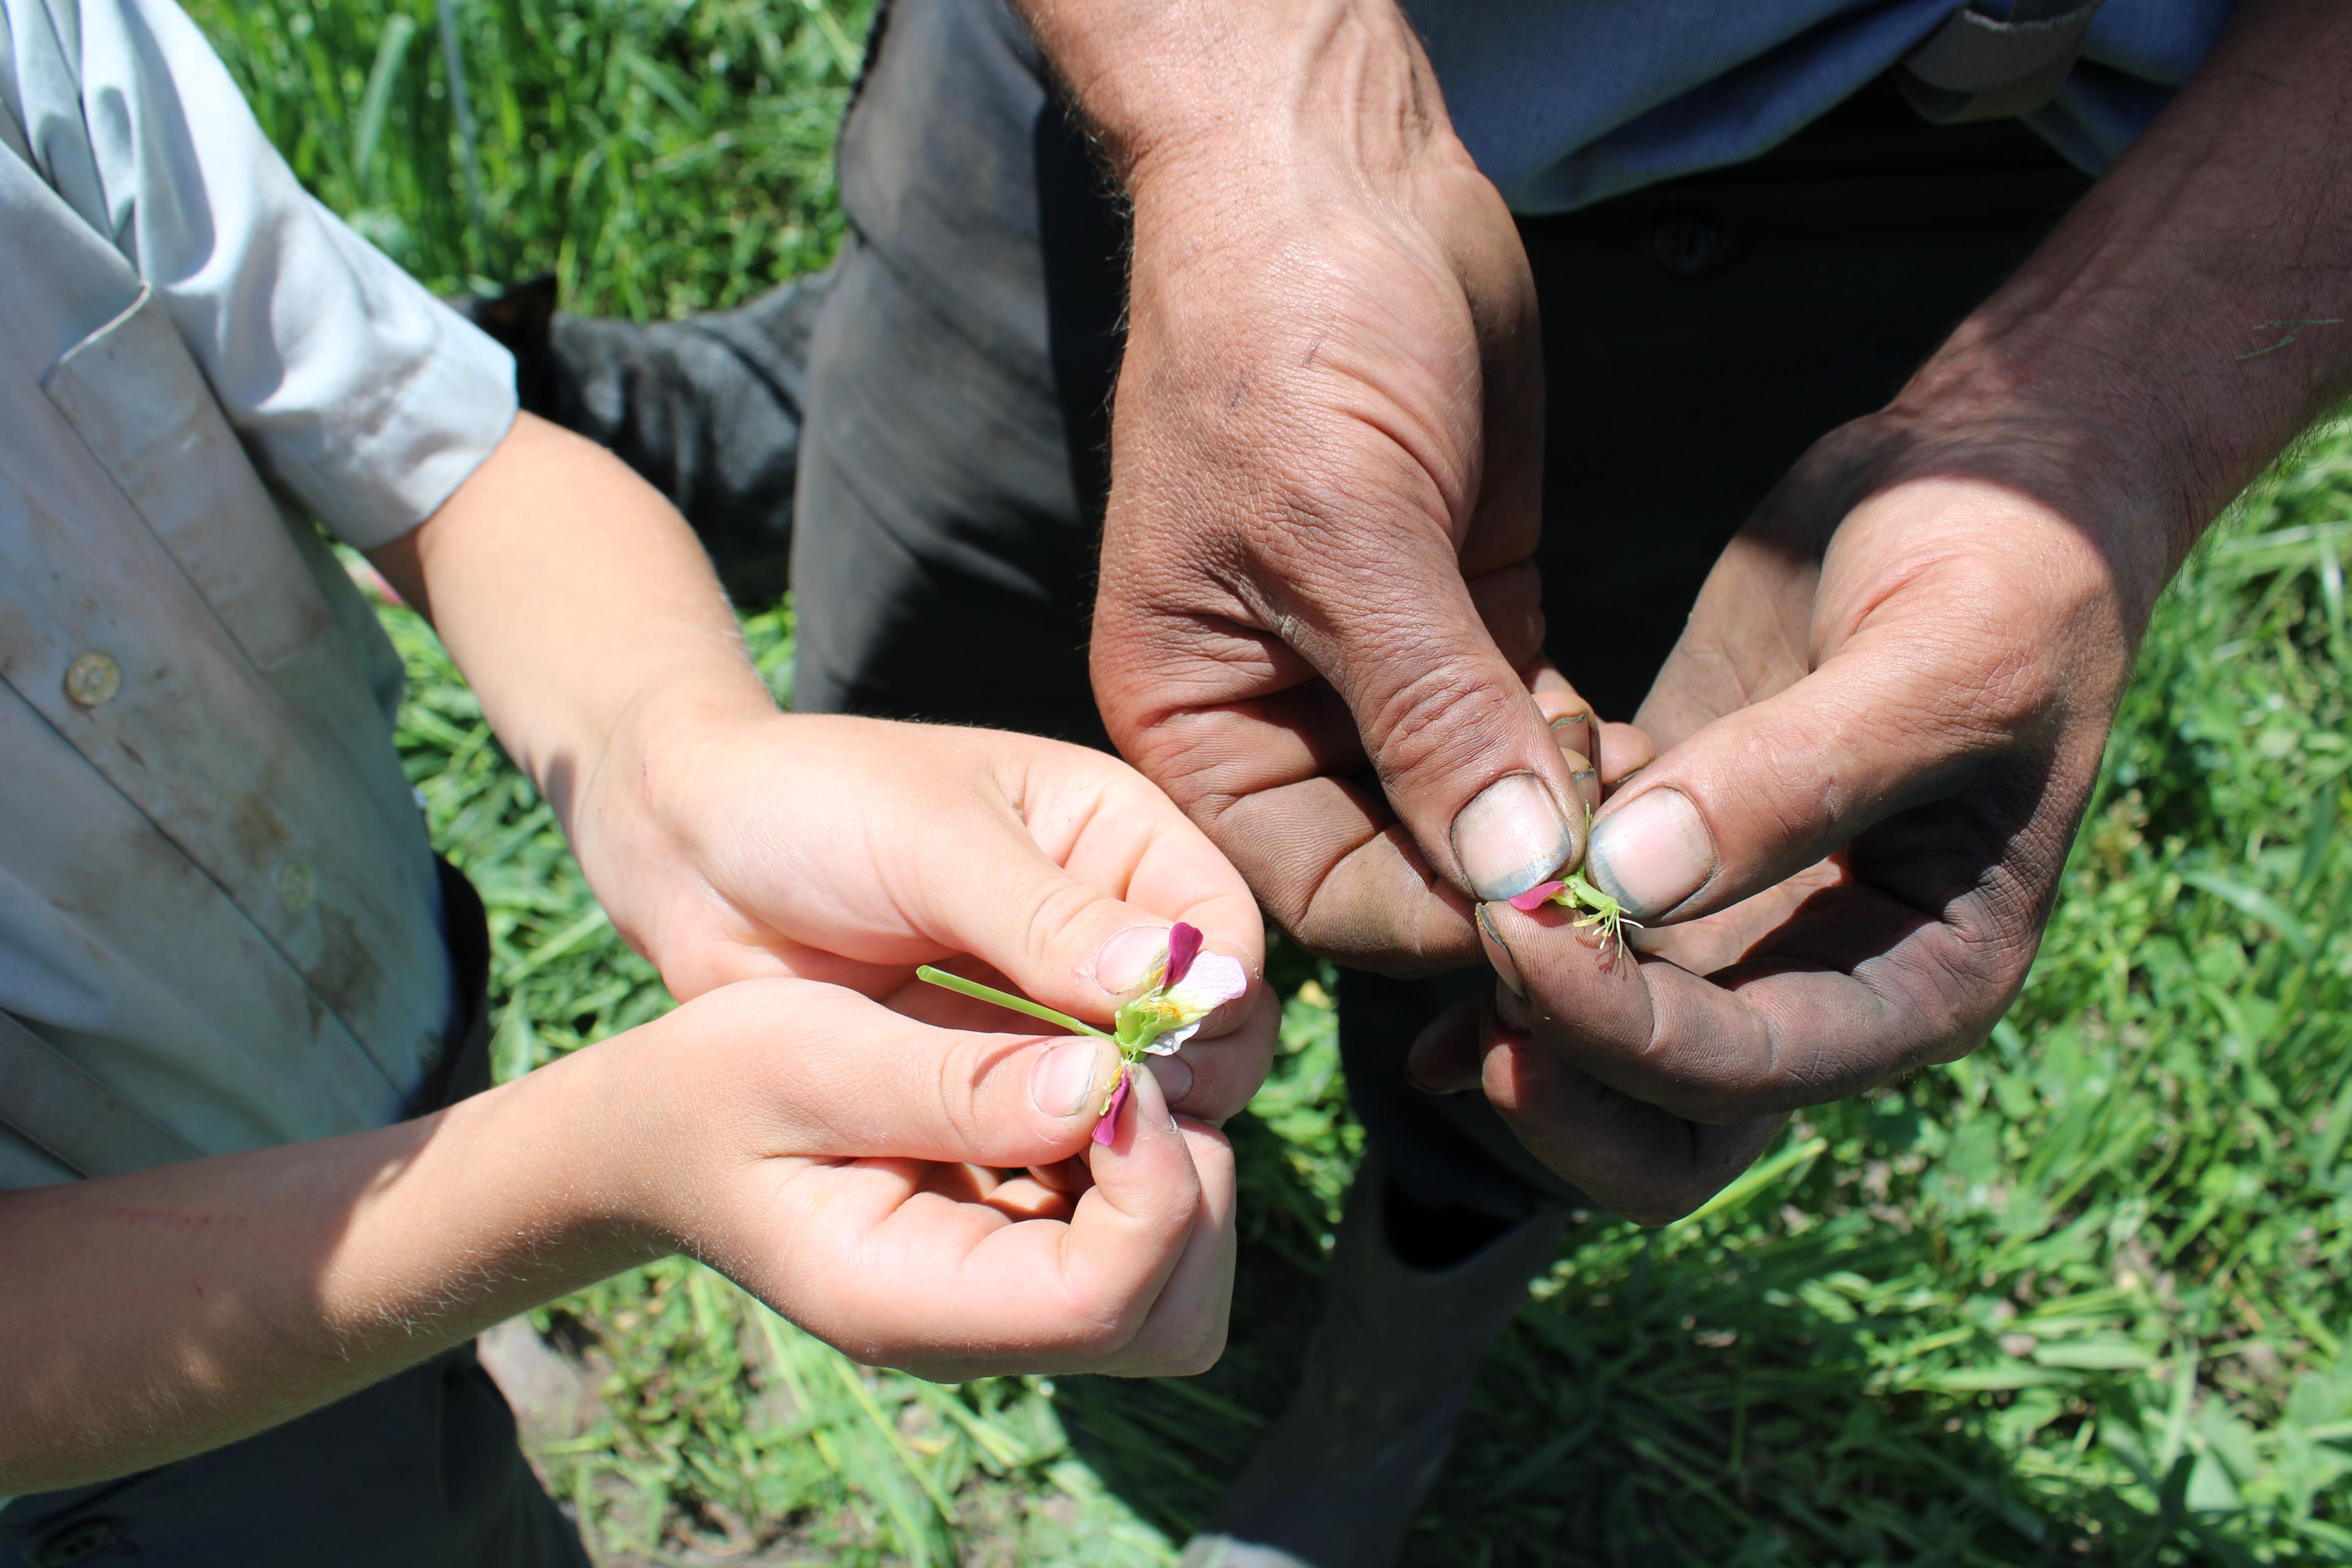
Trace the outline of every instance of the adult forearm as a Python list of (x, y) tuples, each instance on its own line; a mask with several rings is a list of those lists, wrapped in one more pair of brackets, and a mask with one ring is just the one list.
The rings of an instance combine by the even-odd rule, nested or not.
[(217, 1447), (329, 1403), (469, 1337), (494, 1322), (664, 1249), (635, 1220), (625, 1138), (610, 1136), (614, 1053), (600, 1049), (428, 1118), (371, 1132), (200, 1161), (131, 1175), (0, 1194), (0, 1336), (9, 1368), (0, 1379), (0, 1496), (87, 1483)]
[(2143, 605), (2211, 519), (2298, 434), (2352, 391), (2352, 21), (2334, 0), (2247, 0), (2210, 62), (2009, 283), (1963, 325), (1896, 403), (1934, 427), (1980, 423), (2014, 437), (2010, 456), (2039, 489), (2104, 486), (2101, 508), (2137, 517), (2145, 532), (2126, 554)]
[(1441, 99), (1414, 35), (1391, 0), (1258, 0), (1237, 5), (1195, 0), (1016, 0), (1053, 65), (1124, 179), (1147, 184), (1161, 166), (1179, 171), (1213, 153), (1280, 165), (1309, 147), (1375, 170), (1417, 157), (1434, 136), (1449, 141)]

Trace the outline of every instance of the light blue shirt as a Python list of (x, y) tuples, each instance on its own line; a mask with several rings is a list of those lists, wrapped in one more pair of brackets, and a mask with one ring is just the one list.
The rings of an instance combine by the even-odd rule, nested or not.
[[(1532, 215), (1570, 210), (1642, 186), (1759, 156), (1830, 110), (1913, 50), (1959, 7), (1951, 0), (1403, 0), (1423, 38), (1458, 135), (1514, 210)], [(2094, 18), (2074, 69), (2054, 100), (2026, 121), (2086, 173), (2104, 173), (2211, 51), (2235, 0), (2107, 0)]]
[[(423, 521), (489, 454), (516, 417), (511, 360), (303, 192), (192, 22), (166, 0), (0, 0), (0, 1006), (187, 1146), (209, 1153), (357, 1131), (396, 1119), (443, 1054), (453, 984), (430, 847), (389, 735), (400, 666), (312, 519), (359, 547), (385, 543)], [(32, 1142), (0, 1131), (0, 1190), (68, 1176)]]

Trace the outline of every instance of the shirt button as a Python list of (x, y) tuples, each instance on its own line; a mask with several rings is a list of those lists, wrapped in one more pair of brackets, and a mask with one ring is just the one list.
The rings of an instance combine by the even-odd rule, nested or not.
[(1651, 239), (1654, 257), (1665, 270), (1678, 277), (1696, 277), (1713, 268), (1722, 257), (1724, 248), (1718, 226), (1704, 214), (1683, 213), (1669, 217), (1656, 226)]
[(66, 672), (64, 689), (72, 701), (85, 708), (96, 708), (110, 700), (121, 690), (121, 679), (120, 667), (114, 658), (102, 652), (91, 651), (83, 653), (73, 660)]
[(278, 879), (278, 891), (282, 905), (289, 913), (299, 914), (309, 909), (315, 900), (317, 889), (315, 871), (306, 863), (293, 860), (282, 868)]

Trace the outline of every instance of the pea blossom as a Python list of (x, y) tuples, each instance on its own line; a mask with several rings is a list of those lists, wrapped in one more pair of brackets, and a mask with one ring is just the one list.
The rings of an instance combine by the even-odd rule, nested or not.
[(1571, 870), (1563, 878), (1544, 881), (1508, 900), (1512, 908), (1528, 913), (1548, 902), (1580, 912), (1574, 924), (1584, 929), (1600, 929), (1604, 941), (1614, 939), (1622, 954), (1624, 944), (1622, 928), (1628, 924), (1641, 930), (1641, 923), (1625, 916), (1622, 903), (1589, 881), (1580, 871)]
[(1085, 1034), (1112, 1041), (1119, 1048), (1119, 1065), (1092, 1133), (1093, 1142), (1103, 1146), (1112, 1142), (1118, 1116), (1130, 1089), (1130, 1073), (1146, 1056), (1172, 1055), (1195, 1035), (1203, 1021), (1219, 1007), (1244, 995), (1248, 985), (1246, 971), (1236, 958), (1203, 951), (1203, 933), (1197, 928), (1180, 921), (1171, 928), (1167, 952), (1155, 969), (1147, 990), (1118, 1008), (1108, 1033), (1047, 1006), (927, 965), (916, 973), (927, 982)]

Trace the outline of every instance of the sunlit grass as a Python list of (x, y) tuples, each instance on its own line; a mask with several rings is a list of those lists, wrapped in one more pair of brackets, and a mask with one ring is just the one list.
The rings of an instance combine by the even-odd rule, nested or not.
[[(1983, 1053), (1872, 1098), (1819, 1110), (1705, 1218), (1656, 1234), (1599, 1221), (1581, 1232), (1488, 1367), (1411, 1560), (1425, 1563), (2338, 1563), (2352, 1557), (2352, 1373), (2339, 1359), (2352, 1297), (2352, 951), (2341, 925), (2352, 878), (2344, 554), (2352, 551), (2352, 437), (2317, 440), (2190, 567), (2158, 615), (2041, 960), (2021, 1002)], [(1156, 1563), (1205, 1510), (1287, 1390), (1336, 1205), (1361, 1142), (1340, 1094), (1326, 974), (1291, 954), (1285, 1053), (1253, 1116), (1237, 1121), (1248, 1235), (1233, 1352), (1206, 1379), (1148, 1384), (1005, 1380), (947, 1389), (856, 1369), (698, 1268), (673, 1261), (595, 1287), (541, 1317), (607, 1376), (608, 1411), (587, 1438), (541, 1457), (606, 1550), (650, 1557), (761, 1549), (798, 1562)], [(862, 10), (744, 1), (476, 0), (457, 12), (478, 132), (479, 220), (449, 111), (435, 11), (352, 0), (198, 5), (306, 180), (437, 288), (556, 268), (576, 307), (649, 316), (732, 301), (826, 257), (839, 232), (825, 158), (862, 35)], [(509, 1073), (642, 1019), (666, 1005), (655, 978), (602, 921), (546, 810), (508, 765), (428, 633), (390, 614), (413, 679), (400, 741), (441, 845), (480, 882), (494, 916), (501, 1069)], [(788, 680), (789, 619), (769, 609), (746, 623), (771, 676)]]

